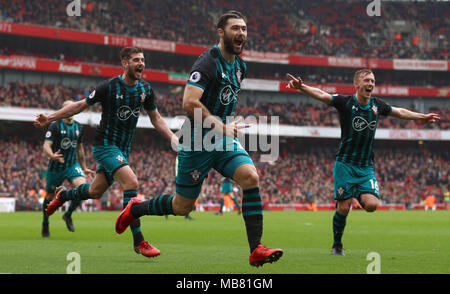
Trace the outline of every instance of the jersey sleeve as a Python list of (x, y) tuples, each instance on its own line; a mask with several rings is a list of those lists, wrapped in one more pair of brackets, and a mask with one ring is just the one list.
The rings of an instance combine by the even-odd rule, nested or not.
[(192, 67), (190, 74), (189, 80), (187, 82), (188, 85), (192, 85), (200, 88), (205, 90), (207, 86), (216, 76), (216, 65), (214, 59), (210, 56), (211, 54), (209, 50), (200, 56), (197, 60)]
[(45, 141), (49, 141), (54, 142), (59, 134), (56, 123), (51, 123), (45, 135)]
[(157, 109), (155, 101), (156, 101), (155, 93), (154, 92), (152, 88), (149, 88), (147, 92), (147, 94), (143, 104), (144, 109), (147, 111), (153, 111)]
[(100, 102), (104, 100), (107, 96), (109, 87), (108, 86), (108, 81), (103, 81), (91, 92), (89, 96), (85, 98), (86, 103), (90, 106), (98, 102)]
[(339, 110), (343, 110), (348, 99), (348, 96), (346, 96), (338, 94), (332, 94), (332, 99), (330, 104), (329, 105), (334, 107)]
[(381, 116), (382, 115), (387, 116), (392, 112), (392, 108), (388, 103), (383, 100), (379, 98), (376, 99), (377, 102), (378, 110)]

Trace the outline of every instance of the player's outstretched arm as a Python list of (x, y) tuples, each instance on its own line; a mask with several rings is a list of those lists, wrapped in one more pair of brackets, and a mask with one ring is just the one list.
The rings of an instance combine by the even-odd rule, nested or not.
[(318, 88), (313, 87), (305, 85), (300, 77), (295, 77), (291, 74), (287, 74), (289, 81), (287, 88), (293, 88), (297, 89), (311, 97), (324, 103), (329, 104), (330, 104), (332, 100), (332, 95)]
[(84, 101), (86, 100), (80, 100), (80, 101), (73, 103), (71, 103), (55, 112), (49, 115), (42, 113), (38, 114), (35, 119), (33, 123), (35, 127), (41, 128), (46, 126), (53, 121), (55, 121), (61, 119), (70, 117), (79, 113), (86, 109), (89, 105)]
[(152, 124), (155, 128), (163, 137), (167, 139), (171, 142), (172, 146), (176, 146), (178, 143), (178, 137), (172, 132), (163, 118), (157, 109), (146, 112), (148, 115)]
[(405, 120), (419, 120), (427, 124), (436, 122), (440, 120), (440, 118), (438, 114), (432, 113), (425, 114), (412, 111), (408, 110), (408, 109), (396, 107), (392, 107), (392, 112), (391, 110), (390, 116), (391, 116)]

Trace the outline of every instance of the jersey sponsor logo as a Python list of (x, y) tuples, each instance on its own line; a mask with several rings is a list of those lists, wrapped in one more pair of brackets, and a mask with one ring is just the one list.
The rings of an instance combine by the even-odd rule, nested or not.
[(363, 117), (357, 116), (353, 119), (352, 125), (354, 130), (359, 132), (364, 130), (367, 128), (368, 128), (373, 131), (376, 127), (376, 120), (373, 121), (369, 123)]
[(139, 117), (140, 111), (140, 107), (136, 107), (133, 111), (129, 106), (126, 105), (124, 105), (120, 107), (117, 112), (117, 117), (122, 121), (129, 119), (131, 116), (135, 116), (137, 118)]
[(97, 90), (93, 90), (93, 93), (92, 91), (88, 97), (90, 98), (88, 99), (90, 99), (94, 98), (96, 91)]
[(220, 100), (223, 105), (228, 105), (230, 102), (235, 101), (237, 100), (236, 95), (236, 93), (235, 93), (230, 85), (228, 85), (221, 89), (219, 96), (220, 96)]
[(77, 142), (76, 140), (72, 140), (68, 138), (64, 138), (61, 142), (60, 144), (61, 148), (65, 150), (71, 148), (76, 148), (77, 144)]
[(200, 81), (201, 77), (201, 73), (197, 71), (196, 71), (192, 73), (189, 79), (189, 81), (194, 82), (192, 83), (196, 83)]

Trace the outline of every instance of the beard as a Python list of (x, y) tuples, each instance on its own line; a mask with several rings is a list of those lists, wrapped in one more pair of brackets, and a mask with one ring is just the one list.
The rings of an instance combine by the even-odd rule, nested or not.
[(127, 72), (127, 74), (128, 78), (134, 81), (136, 81), (140, 79), (137, 74), (136, 69), (133, 69), (129, 68)]
[(235, 49), (233, 41), (233, 38), (228, 36), (225, 32), (224, 35), (223, 39), (225, 50), (229, 53), (236, 55), (238, 55), (242, 53), (244, 46), (246, 42), (245, 40), (242, 41), (242, 45), (240, 49)]

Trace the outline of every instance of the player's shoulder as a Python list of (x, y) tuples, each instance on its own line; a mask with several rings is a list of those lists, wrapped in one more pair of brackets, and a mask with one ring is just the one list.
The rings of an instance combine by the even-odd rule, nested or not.
[(118, 83), (121, 83), (121, 79), (120, 75), (115, 75), (117, 76), (114, 76), (110, 78), (106, 79), (101, 82), (100, 83), (100, 84), (105, 85), (114, 85)]
[(348, 102), (349, 100), (353, 100), (353, 95), (341, 94), (331, 94), (332, 99), (332, 103), (335, 102)]
[(48, 125), (46, 134), (46, 138), (50, 137), (52, 134), (52, 132), (57, 132), (60, 128), (60, 126), (61, 120), (57, 120), (52, 122)]
[(61, 126), (62, 120), (61, 118), (60, 120), (58, 120), (54, 121), (49, 124), (49, 129), (52, 128), (59, 128), (60, 124)]
[(352, 95), (345, 94), (341, 94), (335, 93), (337, 94), (331, 94), (332, 97), (338, 97), (342, 99), (350, 99), (354, 96)]
[(391, 113), (393, 109), (392, 106), (381, 98), (377, 97), (371, 97), (372, 101), (373, 108), (371, 109), (376, 109), (373, 111), (378, 112), (378, 110), (381, 114), (386, 116), (390, 114)]
[(120, 79), (118, 74), (117, 76), (116, 76), (101, 80), (97, 85), (95, 89), (96, 92), (100, 94), (104, 95), (108, 94), (110, 89), (114, 89), (118, 83), (119, 85), (120, 83)]
[(219, 53), (217, 48), (216, 47), (212, 47), (206, 50), (199, 56), (194, 64), (194, 68), (196, 65), (197, 67), (204, 66), (209, 66), (214, 65), (214, 67), (216, 63), (216, 59), (219, 58)]

